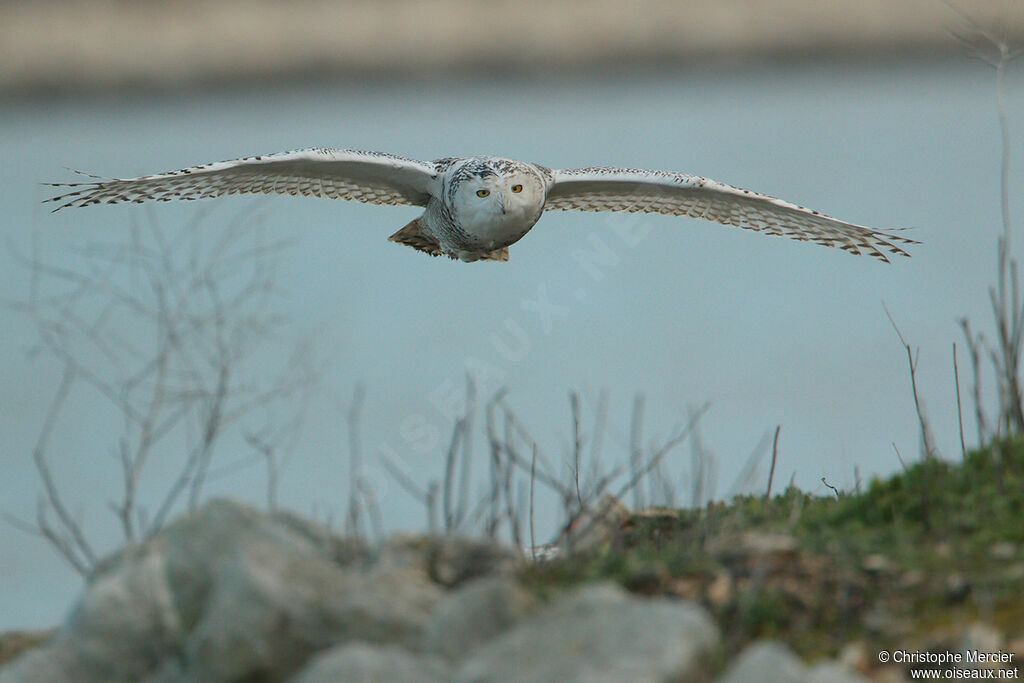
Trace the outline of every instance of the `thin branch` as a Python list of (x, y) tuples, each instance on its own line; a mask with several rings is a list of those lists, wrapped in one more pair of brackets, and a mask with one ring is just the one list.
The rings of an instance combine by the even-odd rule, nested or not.
[[(46, 493), (46, 505), (53, 510), (70, 540), (64, 540), (54, 544), (72, 565), (83, 574), (82, 567), (91, 568), (95, 563), (95, 556), (78, 522), (65, 506), (46, 459), (46, 445), (55, 427), (56, 421), (75, 381), (76, 375), (72, 368), (66, 368), (60, 384), (46, 417), (33, 453), (33, 458)], [(39, 531), (54, 543), (57, 539), (45, 519), (42, 503), (38, 513)], [(84, 561), (77, 559), (77, 553), (83, 557)]]
[(498, 436), (495, 421), (495, 411), (500, 397), (504, 395), (505, 390), (501, 389), (486, 407), (486, 433), (491, 457), (489, 459), (490, 490), (486, 499), (488, 503), (488, 513), (485, 528), (485, 534), (487, 538), (492, 539), (496, 538), (499, 522), (499, 502), (500, 492), (498, 476), (502, 445)]
[(384, 466), (401, 487), (416, 500), (423, 504), (428, 518), (428, 529), (431, 534), (436, 533), (438, 528), (437, 523), (436, 508), (438, 484), (434, 481), (428, 482), (426, 489), (420, 488), (412, 477), (388, 457), (382, 455), (381, 460)]
[(511, 537), (517, 549), (522, 547), (519, 520), (515, 510), (515, 502), (513, 496), (513, 481), (514, 469), (512, 465), (513, 459), (518, 459), (512, 435), (514, 431), (510, 416), (506, 412), (504, 451), (508, 456), (508, 460), (504, 462), (498, 461), (498, 472), (501, 482), (501, 493), (505, 502), (505, 509), (504, 513), (509, 525)]
[[(519, 421), (515, 414), (504, 402), (504, 390), (494, 400), (494, 405), (501, 404), (507, 424), (514, 432), (516, 436), (523, 440), (531, 448), (537, 443), (529, 432)], [(560, 482), (557, 476), (553, 474), (555, 470), (545, 456), (542, 449), (538, 449), (539, 481), (561, 491), (568, 496), (571, 492), (569, 487), (564, 487)], [(517, 459), (516, 463), (526, 469), (526, 464)]]
[(937, 452), (934, 448), (929, 424), (924, 412), (919, 396), (916, 379), (917, 360), (909, 344), (905, 339), (888, 309), (883, 302), (883, 308), (902, 345), (906, 350), (910, 372), (912, 390), (915, 408), (918, 417), (924, 454), (927, 459), (934, 458)]
[[(634, 475), (640, 470), (643, 456), (641, 443), (644, 406), (644, 398), (642, 394), (637, 394), (634, 399), (630, 433), (630, 470)], [(638, 488), (633, 491), (633, 509), (643, 509), (644, 503), (641, 490)]]
[(531, 556), (533, 561), (536, 561), (536, 540), (534, 523), (535, 517), (535, 501), (536, 463), (537, 447), (534, 445), (531, 461), (531, 470), (529, 494), (529, 519)]
[[(657, 450), (647, 462), (637, 469), (631, 466), (630, 473), (630, 479), (618, 489), (614, 495), (610, 496), (610, 500), (619, 501), (635, 487), (639, 481), (657, 466), (663, 458), (691, 434), (699, 420), (709, 408), (711, 404), (707, 403), (696, 411), (691, 411), (689, 422), (678, 434), (670, 439)], [(616, 506), (602, 506), (601, 510), (596, 511), (581, 529), (573, 531), (573, 536), (580, 538), (586, 537), (595, 526), (605, 522), (607, 514), (613, 510)], [(563, 528), (568, 532), (588, 511), (584, 508), (569, 516), (568, 521)]]
[(982, 398), (980, 348), (983, 341), (982, 337), (975, 338), (972, 332), (967, 318), (961, 318), (960, 323), (967, 343), (971, 364), (973, 381), (972, 388), (972, 399), (974, 403), (978, 445), (982, 446), (988, 443), (990, 431), (984, 409), (984, 403)]
[(579, 397), (576, 392), (570, 392), (570, 404), (572, 413), (574, 442), (573, 447), (573, 477), (578, 504), (582, 508), (583, 504), (583, 500), (580, 488), (580, 466), (582, 446), (581, 431), (581, 419), (580, 412)]
[[(711, 471), (713, 460), (713, 456), (704, 446), (698, 426), (694, 422), (694, 432), (690, 440), (691, 452), (691, 475), (692, 479), (691, 500), (691, 506), (700, 507), (704, 504), (705, 492), (711, 477)], [(690, 413), (692, 418), (695, 412), (691, 409)]]
[(349, 508), (345, 524), (346, 532), (359, 535), (360, 505), (360, 491), (362, 476), (362, 456), (361, 443), (359, 431), (360, 417), (365, 395), (365, 389), (361, 383), (356, 385), (347, 418), (349, 446)]
[(454, 512), (456, 527), (460, 527), (465, 521), (468, 514), (470, 491), (473, 433), (476, 395), (475, 384), (471, 376), (467, 375), (466, 382), (466, 393), (465, 412), (463, 418), (462, 460), (461, 465), (459, 493)]
[(772, 440), (769, 432), (765, 432), (745, 460), (744, 465), (727, 491), (728, 497), (745, 494), (749, 491), (755, 479), (763, 453), (767, 451)]
[(225, 355), (218, 371), (218, 378), (217, 387), (210, 405), (206, 409), (201, 445), (197, 452), (197, 464), (194, 469), (195, 473), (191, 482), (189, 500), (189, 509), (193, 510), (197, 508), (201, 491), (212, 459), (214, 444), (221, 432), (223, 411), (228, 395), (228, 384), (231, 371), (231, 366), (225, 350)]
[(958, 420), (959, 433), (961, 448), (962, 460), (966, 460), (966, 449), (964, 433), (964, 427), (962, 409), (960, 385), (958, 368), (956, 343), (954, 341), (952, 345), (953, 357), (953, 361), (955, 385)]
[[(507, 406), (502, 404), (506, 428), (524, 441), (532, 449), (537, 448), (537, 464), (536, 473), (537, 481), (554, 491), (564, 500), (573, 496), (572, 488), (563, 484), (556, 476), (552, 475), (541, 450), (536, 442), (522, 424), (519, 423), (512, 410)], [(530, 463), (521, 459), (515, 449), (511, 447), (511, 439), (508, 435), (504, 443), (498, 438), (491, 417), (488, 421), (488, 436), (492, 449), (492, 456), (495, 449), (502, 449), (511, 462), (525, 471), (529, 471), (531, 467)]]
[(765, 500), (770, 500), (771, 496), (772, 487), (777, 461), (779, 436), (781, 429), (781, 425), (777, 425), (773, 438), (772, 447), (772, 451), (769, 475), (765, 497)]
[(684, 428), (656, 451), (643, 467), (632, 473), (631, 477), (619, 490), (614, 497), (620, 500), (626, 494), (672, 450), (686, 439), (695, 428), (698, 422), (710, 407), (710, 403), (706, 403), (696, 411), (692, 411), (688, 422)]
[(905, 472), (907, 470), (907, 466), (903, 459), (899, 450), (894, 441), (891, 444), (896, 454), (898, 461)]
[(445, 473), (443, 481), (442, 498), (442, 508), (444, 520), (444, 529), (446, 533), (452, 533), (456, 531), (456, 521), (452, 496), (452, 488), (454, 483), (459, 443), (461, 442), (466, 424), (464, 418), (459, 418), (454, 424), (451, 438), (445, 461)]
[(420, 488), (416, 483), (413, 478), (406, 473), (399, 467), (387, 456), (381, 456), (381, 460), (384, 466), (400, 486), (411, 496), (425, 505), (428, 498), (428, 491)]
[(1002, 232), (997, 241), (997, 283), (989, 291), (996, 327), (997, 349), (987, 349), (996, 372), (999, 397), (999, 414), (994, 433), (986, 428), (980, 394), (980, 378), (977, 366), (978, 346), (985, 345), (980, 334), (976, 339), (970, 332), (965, 319), (961, 321), (972, 354), (975, 376), (975, 397), (980, 446), (999, 438), (1004, 432), (1015, 434), (1024, 431), (1024, 393), (1020, 380), (1020, 361), (1024, 331), (1024, 311), (1022, 305), (1017, 261), (1012, 258), (1012, 226), (1009, 195), (1011, 162), (1011, 143), (1006, 101), (1005, 68), (1024, 53), (1024, 49), (1011, 49), (1005, 36), (983, 26), (967, 13), (951, 3), (946, 3), (958, 13), (969, 29), (966, 35), (953, 34), (966, 48), (971, 56), (978, 58), (994, 68), (999, 127), (1001, 140), (1000, 187)]
[(362, 497), (366, 502), (370, 524), (376, 539), (382, 539), (384, 535), (384, 528), (380, 506), (372, 486), (364, 480), (361, 483), (361, 493)]
[(277, 509), (277, 494), (279, 482), (279, 468), (274, 447), (259, 435), (248, 434), (244, 437), (248, 444), (261, 455), (266, 465), (267, 477), (267, 510), (274, 513)]
[(607, 421), (608, 409), (608, 393), (606, 389), (602, 389), (599, 395), (597, 405), (593, 430), (591, 438), (591, 443), (590, 462), (594, 472), (598, 472), (600, 469), (601, 454)]

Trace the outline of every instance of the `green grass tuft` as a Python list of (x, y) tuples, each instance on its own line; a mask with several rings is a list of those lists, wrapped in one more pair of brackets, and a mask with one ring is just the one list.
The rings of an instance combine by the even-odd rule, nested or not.
[(781, 638), (807, 659), (836, 655), (850, 641), (862, 641), (867, 651), (945, 647), (974, 619), (996, 626), (1009, 638), (1024, 636), (1024, 440), (1015, 440), (970, 453), (962, 463), (924, 460), (889, 478), (873, 480), (863, 492), (816, 497), (792, 488), (771, 499), (747, 495), (694, 510), (658, 510), (634, 512), (615, 537), (600, 550), (530, 567), (526, 578), (544, 593), (586, 581), (609, 578), (637, 593), (675, 595), (702, 603), (714, 614), (725, 635), (723, 647), (731, 650), (759, 637)]

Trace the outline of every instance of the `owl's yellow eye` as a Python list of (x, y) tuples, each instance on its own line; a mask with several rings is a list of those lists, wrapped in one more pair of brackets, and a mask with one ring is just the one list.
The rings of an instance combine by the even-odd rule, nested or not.
[(512, 192), (515, 193), (519, 193), (523, 190), (523, 186), (520, 184), (516, 184), (511, 187)]
[(486, 189), (479, 189), (481, 190), (477, 190), (476, 195), (481, 198), (486, 197), (490, 194), (490, 191)]

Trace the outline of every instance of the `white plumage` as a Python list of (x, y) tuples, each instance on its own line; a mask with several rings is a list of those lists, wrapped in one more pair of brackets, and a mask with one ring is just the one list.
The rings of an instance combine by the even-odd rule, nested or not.
[(494, 157), (447, 158), (427, 163), (384, 153), (316, 148), (214, 163), (161, 174), (129, 179), (96, 179), (92, 182), (51, 184), (75, 189), (46, 201), (59, 202), (57, 209), (106, 203), (203, 199), (242, 193), (301, 195), (388, 205), (424, 206), (425, 211), (390, 238), (436, 256), (442, 254), (465, 261), (508, 260), (508, 247), (527, 234), (545, 210), (641, 212), (687, 216), (843, 249), (888, 261), (887, 254), (908, 255), (899, 245), (917, 242), (898, 235), (841, 221), (800, 206), (697, 176), (668, 172), (602, 167), (554, 170), (535, 164)]

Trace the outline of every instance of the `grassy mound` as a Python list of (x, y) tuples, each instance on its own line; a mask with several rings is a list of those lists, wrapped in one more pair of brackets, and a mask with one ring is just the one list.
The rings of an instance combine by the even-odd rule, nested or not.
[(726, 653), (762, 636), (782, 639), (807, 660), (839, 655), (853, 643), (867, 653), (900, 648), (911, 650), (950, 647), (971, 622), (981, 622), (1012, 638), (1024, 635), (1024, 441), (1018, 440), (971, 453), (960, 465), (929, 459), (885, 480), (875, 479), (864, 491), (829, 497), (812, 496), (792, 488), (772, 499), (748, 496), (694, 510), (652, 510), (632, 514), (609, 544), (598, 550), (531, 567), (528, 578), (539, 591), (553, 590), (588, 579), (611, 578), (635, 592), (677, 595), (703, 603), (715, 616), (724, 631)]

